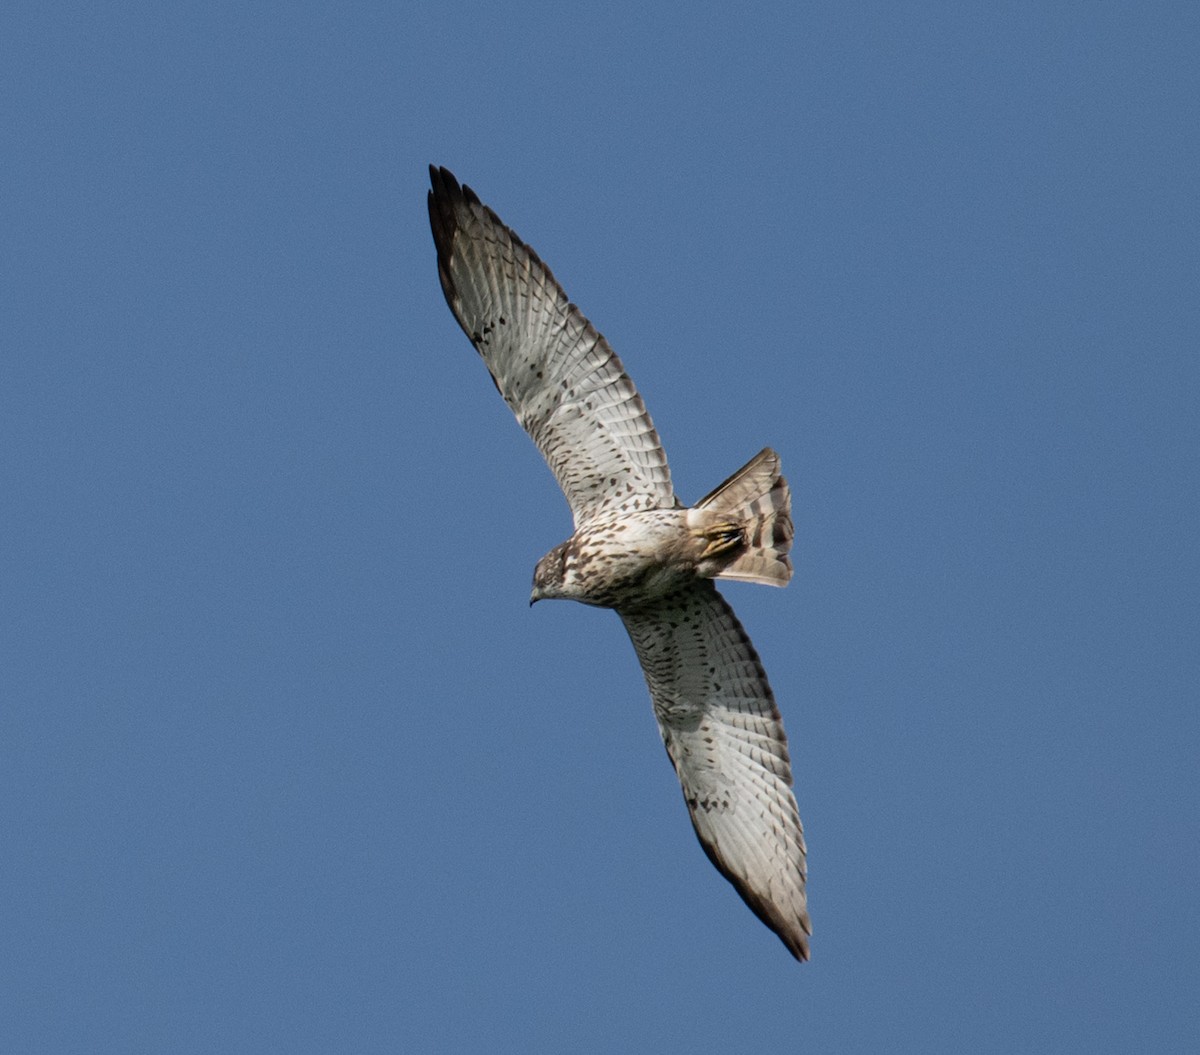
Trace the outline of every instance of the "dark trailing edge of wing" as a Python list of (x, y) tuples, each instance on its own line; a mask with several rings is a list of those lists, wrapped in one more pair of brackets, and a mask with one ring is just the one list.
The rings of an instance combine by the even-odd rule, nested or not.
[(794, 927), (780, 917), (769, 900), (760, 897), (746, 886), (743, 881), (726, 867), (709, 844), (700, 836), (693, 819), (693, 828), (700, 844), (710, 862), (734, 887), (744, 902), (762, 923), (777, 935), (792, 955), (800, 962), (809, 960), (809, 932), (802, 932), (803, 936), (798, 936)]
[[(782, 915), (768, 899), (760, 896), (725, 865), (711, 845), (704, 839), (696, 825), (694, 813), (689, 804), (689, 817), (698, 840), (706, 856), (719, 873), (730, 882), (744, 902), (764, 925), (776, 934), (794, 957), (801, 963), (810, 959), (809, 940), (811, 932), (801, 924), (799, 928), (790, 920)], [(722, 594), (710, 583), (712, 590), (736, 626), (739, 636), (756, 668), (758, 674), (767, 691), (776, 718), (779, 718), (778, 709), (763, 666), (751, 640)], [(787, 752), (786, 734), (784, 734), (784, 751)], [(671, 759), (673, 769), (676, 763)]]

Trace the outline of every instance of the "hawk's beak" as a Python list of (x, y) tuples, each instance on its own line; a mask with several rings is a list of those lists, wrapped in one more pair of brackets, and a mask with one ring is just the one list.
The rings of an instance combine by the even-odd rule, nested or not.
[(529, 606), (532, 607), (535, 603), (543, 598), (541, 591), (535, 588), (530, 595)]

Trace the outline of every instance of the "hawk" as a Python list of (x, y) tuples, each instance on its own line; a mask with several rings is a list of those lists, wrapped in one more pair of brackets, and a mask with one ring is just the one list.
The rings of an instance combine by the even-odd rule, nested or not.
[(537, 562), (530, 602), (558, 597), (616, 610), (629, 634), (642, 667), (666, 750), (676, 771), (696, 834), (708, 858), (798, 960), (808, 959), (811, 928), (806, 905), (806, 849), (792, 783), (786, 736), (768, 680), (752, 642), (712, 581), (717, 578), (784, 586), (792, 575), (790, 493), (774, 451), (765, 449), (697, 504), (686, 508), (673, 491), (666, 456), (642, 400), (614, 351), (566, 295), (536, 253), (445, 168), (432, 167), (428, 205), (441, 285), (450, 309), (489, 370), (498, 391), (548, 462), (574, 515), (574, 534)]

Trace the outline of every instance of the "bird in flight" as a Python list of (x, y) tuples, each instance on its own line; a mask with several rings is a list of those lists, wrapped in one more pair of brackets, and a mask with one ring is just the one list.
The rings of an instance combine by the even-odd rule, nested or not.
[(785, 586), (792, 575), (790, 493), (774, 451), (766, 449), (690, 508), (675, 496), (664, 451), (640, 396), (611, 347), (568, 298), (537, 254), (446, 169), (431, 166), (428, 205), (441, 285), (450, 309), (489, 370), (497, 389), (548, 462), (574, 515), (574, 534), (537, 562), (530, 603), (558, 597), (616, 610), (629, 634), (645, 675), (662, 738), (676, 771), (696, 834), (708, 858), (799, 961), (808, 959), (811, 927), (806, 905), (806, 849), (792, 782), (786, 735), (767, 677), (751, 641), (713, 582), (717, 578)]

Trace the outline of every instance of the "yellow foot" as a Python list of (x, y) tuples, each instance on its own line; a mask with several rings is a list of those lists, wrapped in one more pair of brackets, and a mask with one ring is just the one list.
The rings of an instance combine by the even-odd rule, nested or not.
[(701, 555), (701, 559), (710, 558), (740, 547), (744, 544), (744, 536), (742, 530), (737, 524), (726, 523), (707, 527), (700, 532), (700, 537), (706, 541), (706, 545)]

